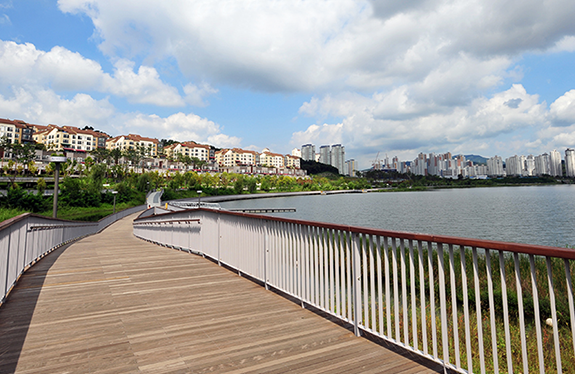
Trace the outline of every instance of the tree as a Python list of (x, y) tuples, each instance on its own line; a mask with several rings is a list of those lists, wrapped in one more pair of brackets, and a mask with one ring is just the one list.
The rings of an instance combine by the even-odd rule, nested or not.
[(253, 178), (248, 178), (246, 183), (247, 185), (248, 192), (251, 194), (253, 194), (257, 192), (257, 182), (256, 178), (251, 177)]
[(140, 154), (136, 149), (132, 148), (131, 149), (127, 149), (123, 152), (123, 156), (131, 163), (133, 167), (137, 167), (139, 164), (142, 158)]
[(122, 156), (122, 151), (118, 148), (114, 148), (109, 152), (110, 156), (114, 161), (114, 164), (118, 166), (119, 160)]
[(239, 176), (238, 176), (235, 181), (234, 184), (234, 192), (237, 194), (242, 194), (244, 189), (244, 182), (243, 177)]
[(11, 153), (12, 147), (12, 143), (11, 139), (6, 136), (5, 136), (0, 139), (0, 150), (1, 150), (3, 154), (3, 158), (7, 158), (6, 155), (7, 153)]
[(90, 152), (96, 163), (104, 162), (108, 163), (108, 162), (111, 158), (111, 152), (108, 150), (104, 148), (96, 148)]
[(26, 143), (22, 144), (12, 144), (12, 150), (18, 162), (23, 165), (27, 165), (34, 160), (36, 156), (35, 151), (35, 145), (30, 143)]

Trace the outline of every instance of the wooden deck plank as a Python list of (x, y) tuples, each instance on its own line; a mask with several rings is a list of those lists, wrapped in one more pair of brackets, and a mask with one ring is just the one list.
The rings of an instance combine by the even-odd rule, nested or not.
[(281, 373), (289, 371), (294, 373), (428, 372), (432, 370), (368, 340), (356, 337), (347, 329), (307, 310), (201, 257), (154, 245), (137, 239), (131, 233), (131, 219), (124, 219), (111, 226), (102, 233), (86, 238), (67, 247), (56, 250), (25, 273), (0, 311), (0, 372), (35, 373), (57, 372), (86, 373), (192, 373), (218, 372), (235, 373), (260, 372)]

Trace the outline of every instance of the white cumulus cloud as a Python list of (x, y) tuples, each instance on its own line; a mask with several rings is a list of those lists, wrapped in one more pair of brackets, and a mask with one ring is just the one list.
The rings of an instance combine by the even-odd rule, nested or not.
[(143, 134), (147, 134), (154, 137), (172, 139), (182, 141), (190, 140), (202, 143), (208, 143), (218, 147), (238, 147), (241, 142), (241, 138), (227, 135), (223, 133), (221, 127), (217, 124), (205, 118), (202, 118), (194, 114), (185, 114), (180, 112), (164, 118), (157, 115), (146, 115), (142, 114), (130, 115), (125, 115), (123, 121), (125, 129), (132, 129), (140, 131)]

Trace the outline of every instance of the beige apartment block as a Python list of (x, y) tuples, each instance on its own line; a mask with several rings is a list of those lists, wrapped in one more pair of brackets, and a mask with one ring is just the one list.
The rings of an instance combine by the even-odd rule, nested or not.
[(223, 149), (215, 153), (215, 158), (217, 163), (221, 166), (230, 167), (238, 165), (256, 165), (258, 158), (258, 154), (254, 151), (244, 150), (237, 148), (231, 149)]
[(39, 125), (33, 125), (36, 131), (32, 136), (37, 143), (43, 143), (48, 150), (61, 151), (84, 151), (88, 152), (98, 148), (98, 137), (107, 135), (89, 130), (82, 130), (76, 127), (70, 126), (62, 126), (62, 127), (54, 125), (43, 126)]
[(269, 148), (265, 148), (260, 155), (260, 160), (259, 164), (263, 166), (267, 166), (277, 168), (283, 168), (284, 166), (284, 155), (279, 154), (270, 152)]
[(179, 155), (185, 156), (189, 156), (191, 158), (195, 157), (202, 161), (208, 161), (209, 157), (210, 145), (205, 145), (199, 144), (192, 141), (180, 143), (175, 143), (164, 147), (164, 152), (168, 158), (175, 158)]
[(301, 165), (301, 158), (293, 155), (286, 155), (285, 158), (284, 163), (285, 161), (285, 167), (295, 169), (300, 169)]
[(13, 143), (21, 143), (22, 136), (21, 129), (18, 125), (16, 121), (5, 119), (0, 119), (0, 138), (7, 138)]
[(119, 149), (123, 151), (130, 149), (135, 149), (138, 147), (143, 147), (146, 151), (146, 155), (153, 157), (157, 156), (158, 152), (158, 147), (159, 141), (154, 138), (149, 138), (134, 134), (127, 135), (121, 135), (111, 138), (106, 141), (106, 147), (108, 150)]

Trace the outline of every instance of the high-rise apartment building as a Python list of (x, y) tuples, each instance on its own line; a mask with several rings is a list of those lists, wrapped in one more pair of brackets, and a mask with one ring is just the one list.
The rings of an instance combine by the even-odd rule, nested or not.
[(548, 173), (552, 176), (563, 176), (562, 172), (561, 153), (556, 150), (554, 150), (550, 152), (549, 159), (550, 172)]
[(303, 160), (310, 161), (316, 161), (315, 145), (311, 144), (306, 144), (301, 146), (301, 157)]
[(541, 176), (542, 175), (550, 175), (550, 156), (546, 153), (543, 154), (535, 157), (535, 175)]
[(521, 176), (524, 174), (525, 166), (525, 156), (519, 156), (515, 155), (506, 159), (506, 172), (507, 176)]
[(345, 161), (344, 175), (349, 176), (355, 176), (355, 173), (357, 169), (356, 165), (356, 161), (354, 159), (350, 159)]
[(321, 163), (330, 165), (331, 163), (331, 149), (329, 145), (324, 145), (319, 148), (319, 162)]
[(487, 160), (487, 175), (492, 176), (503, 176), (504, 174), (503, 161), (501, 157), (496, 155), (496, 156), (492, 157)]
[(565, 152), (565, 162), (566, 176), (569, 177), (575, 177), (575, 150), (570, 148), (567, 148)]
[(330, 155), (330, 164), (336, 168), (338, 169), (339, 174), (344, 174), (345, 170), (344, 171), (345, 163), (345, 147), (340, 144), (334, 144), (336, 145), (332, 145)]

